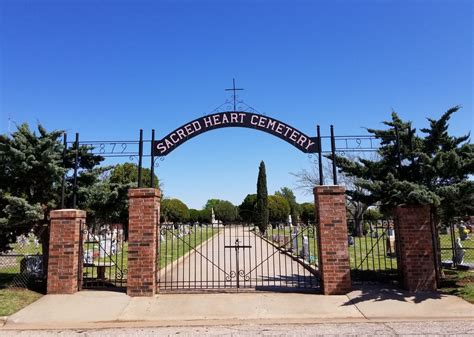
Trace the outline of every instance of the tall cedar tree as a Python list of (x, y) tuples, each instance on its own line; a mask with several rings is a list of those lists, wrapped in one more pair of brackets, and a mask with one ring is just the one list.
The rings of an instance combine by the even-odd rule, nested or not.
[(259, 167), (259, 171), (257, 185), (257, 190), (256, 213), (256, 224), (262, 234), (265, 233), (268, 225), (269, 216), (268, 203), (268, 195), (267, 186), (265, 165), (262, 160)]
[(365, 193), (360, 193), (356, 190), (348, 191), (352, 197), (360, 200), (369, 205), (380, 204), (382, 209), (391, 210), (394, 206), (405, 203), (418, 204), (428, 204), (436, 206), (437, 212), (444, 224), (450, 224), (455, 216), (473, 215), (474, 209), (474, 182), (468, 178), (474, 174), (474, 145), (470, 143), (469, 134), (461, 137), (455, 137), (448, 134), (448, 122), (452, 114), (459, 110), (459, 105), (447, 110), (438, 120), (428, 119), (430, 126), (420, 130), (423, 136), (418, 136), (411, 123), (401, 120), (397, 114), (393, 111), (391, 121), (383, 122), (389, 128), (385, 130), (367, 129), (380, 140), (381, 145), (378, 151), (379, 158), (375, 160), (368, 160), (360, 158), (354, 161), (340, 156), (336, 156), (336, 164), (343, 173), (357, 178), (356, 185)]

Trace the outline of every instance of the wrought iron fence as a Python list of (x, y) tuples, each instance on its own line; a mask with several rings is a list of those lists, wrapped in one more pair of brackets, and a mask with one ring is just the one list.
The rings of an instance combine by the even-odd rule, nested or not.
[(460, 223), (445, 227), (443, 227), (438, 230), (439, 236), (439, 246), (441, 257), (442, 266), (446, 268), (471, 269), (474, 269), (474, 227), (470, 224), (465, 224), (460, 222)]
[(46, 282), (45, 277), (45, 272), (43, 264), (43, 257), (42, 246), (40, 239), (44, 233), (43, 232), (49, 229), (45, 226), (41, 227), (31, 226), (20, 232), (26, 233), (18, 236), (15, 242), (9, 245), (9, 249), (0, 254), (0, 288), (12, 287), (21, 288), (27, 288), (43, 292), (45, 291)]
[(253, 289), (258, 290), (313, 290), (318, 288), (316, 242), (314, 227), (310, 225), (291, 227), (285, 224), (275, 224), (268, 227), (265, 233), (260, 233), (260, 229), (252, 224), (224, 224), (219, 221), (209, 224), (160, 224), (160, 230), (158, 256), (160, 270), (158, 280), (160, 291), (225, 290)]
[[(348, 240), (351, 271), (351, 277), (354, 283), (363, 282), (383, 282), (398, 283), (397, 249), (397, 241), (395, 235), (393, 220), (377, 220), (373, 221), (348, 219), (349, 235)], [(362, 231), (354, 230), (357, 225), (362, 226)]]
[(122, 224), (110, 224), (98, 226), (88, 226), (84, 223), (81, 223), (81, 241), (79, 259), (79, 273), (78, 277), (82, 280), (82, 288), (114, 288), (124, 290), (126, 286), (127, 280), (128, 250), (128, 244), (125, 240)]

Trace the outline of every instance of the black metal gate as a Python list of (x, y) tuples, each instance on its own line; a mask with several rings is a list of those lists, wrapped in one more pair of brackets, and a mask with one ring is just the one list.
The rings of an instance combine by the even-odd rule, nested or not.
[[(394, 224), (393, 220), (375, 220), (373, 221), (361, 220), (361, 224), (363, 228), (362, 232), (357, 235), (349, 236), (349, 251), (351, 271), (351, 278), (353, 283), (380, 282), (397, 283), (399, 280), (399, 276), (397, 260), (397, 248), (398, 244), (395, 235)], [(349, 233), (355, 234), (356, 221), (352, 219), (348, 219)]]
[(81, 285), (82, 289), (91, 289), (104, 288), (121, 290), (125, 290), (127, 279), (127, 245), (124, 237), (123, 226), (120, 224), (111, 224), (99, 226), (89, 226), (84, 223), (81, 226), (79, 264), (79, 279), (82, 280)]
[(439, 238), (439, 250), (442, 266), (445, 268), (455, 268), (465, 270), (474, 269), (474, 236), (472, 231), (473, 227), (470, 223), (464, 225), (463, 221), (458, 223), (449, 225), (451, 226), (441, 228), (438, 230)]
[(265, 233), (261, 234), (258, 228), (252, 224), (224, 224), (217, 222), (211, 224), (178, 225), (163, 223), (160, 227), (158, 258), (159, 267), (158, 280), (159, 292), (219, 291), (270, 290), (275, 291), (317, 291), (319, 287), (317, 264), (316, 232), (313, 225), (289, 226), (285, 224), (277, 224), (268, 227)]

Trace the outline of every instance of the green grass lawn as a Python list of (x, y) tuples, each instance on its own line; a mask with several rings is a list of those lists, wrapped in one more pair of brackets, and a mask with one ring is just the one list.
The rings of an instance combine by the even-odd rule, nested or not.
[[(176, 231), (170, 229), (165, 236), (166, 239), (160, 243), (160, 249), (159, 258), (160, 268), (163, 268), (187, 253), (191, 250), (218, 233), (218, 229), (202, 228), (198, 227), (195, 231), (183, 237), (177, 238)], [(104, 258), (93, 260), (111, 266), (106, 269), (105, 276), (107, 280), (118, 281), (123, 274), (125, 280), (128, 267), (128, 243), (123, 241), (121, 250), (116, 254), (108, 255)], [(85, 267), (83, 270), (86, 278), (97, 279), (97, 271), (96, 267)], [(84, 243), (84, 251), (91, 250), (98, 252), (99, 248), (97, 243)]]
[(272, 240), (275, 236), (286, 237), (290, 242), (282, 247), (288, 249), (293, 248), (293, 254), (298, 255), (303, 247), (303, 236), (308, 237), (308, 246), (310, 254), (310, 258), (311, 264), (316, 265), (318, 253), (317, 252), (317, 240), (315, 231), (317, 230), (313, 227), (306, 227), (300, 228), (298, 233), (297, 240), (297, 247), (292, 247), (293, 244), (291, 234), (292, 232), (290, 228), (287, 227), (283, 228), (270, 228), (267, 230), (266, 237), (268, 240)]
[[(392, 271), (397, 269), (397, 263), (396, 258), (388, 256), (386, 252), (386, 236), (382, 236), (383, 232), (382, 228), (377, 230), (379, 238), (371, 238), (370, 236), (356, 237), (354, 239), (354, 245), (349, 246), (350, 265), (352, 270), (369, 271)], [(316, 257), (318, 256), (317, 247), (317, 240), (314, 235), (317, 234), (312, 230), (308, 230), (308, 228), (304, 228), (302, 235), (300, 231), (298, 238), (298, 246), (300, 250), (302, 246), (302, 239), (303, 235), (308, 236), (310, 254)], [(287, 227), (280, 229), (276, 228), (267, 230), (267, 238), (270, 239), (275, 235), (290, 236), (290, 229)]]
[(392, 257), (387, 254), (387, 248), (386, 235), (382, 236), (379, 232), (379, 237), (375, 238), (370, 237), (370, 236), (354, 237), (354, 245), (349, 246), (350, 265), (352, 270), (368, 271), (366, 270), (379, 271), (392, 270), (397, 269), (397, 261), (395, 257)]
[(3, 288), (7, 287), (20, 272), (20, 268), (19, 264), (13, 267), (9, 266), (1, 268), (0, 269), (0, 289)]
[[(441, 234), (440, 236), (441, 260), (444, 261), (448, 260), (452, 260), (452, 255), (453, 255), (451, 243), (451, 236), (448, 234)], [(474, 263), (474, 234), (471, 234), (469, 240), (461, 241), (461, 244), (465, 251), (464, 258), (464, 263)], [(458, 235), (456, 232), (456, 238)]]
[(218, 229), (210, 228), (204, 228), (197, 227), (195, 231), (185, 236), (180, 238), (176, 238), (170, 230), (165, 236), (166, 240), (160, 243), (160, 268), (162, 268), (176, 260), (187, 253), (192, 249), (198, 246), (218, 233), (220, 231)]
[(438, 290), (443, 293), (454, 295), (461, 297), (467, 301), (474, 304), (474, 272), (447, 269), (444, 270), (445, 278), (441, 280), (439, 289)]
[(0, 289), (0, 316), (8, 316), (18, 311), (24, 307), (34, 302), (44, 295), (30, 290), (25, 289), (13, 288), (6, 288), (4, 289)]

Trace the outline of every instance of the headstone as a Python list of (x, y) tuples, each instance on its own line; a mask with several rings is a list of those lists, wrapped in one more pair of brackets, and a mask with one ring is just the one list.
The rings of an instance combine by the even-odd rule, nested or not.
[(298, 251), (298, 227), (293, 227), (293, 231), (291, 235), (292, 240), (292, 244), (291, 246), (292, 250), (296, 255)]
[(43, 275), (43, 260), (42, 255), (33, 255), (31, 256), (26, 256), (21, 260), (20, 265), (20, 272), (23, 274), (27, 274), (31, 275), (35, 277), (42, 277)]
[(303, 235), (303, 245), (302, 249), (300, 253), (300, 256), (304, 259), (309, 261), (310, 254), (309, 253), (309, 240), (307, 236), (305, 235)]
[(370, 224), (370, 229), (371, 237), (374, 238), (378, 238), (378, 233), (376, 229), (377, 228), (372, 225), (374, 224)]
[(391, 257), (395, 257), (396, 256), (395, 239), (395, 233), (394, 228), (390, 227), (387, 230), (386, 249), (387, 256)]
[(465, 252), (465, 251), (462, 246), (460, 238), (457, 238), (455, 244), (455, 251), (453, 259), (454, 263), (458, 265), (463, 264), (463, 260)]
[(93, 251), (91, 250), (87, 250), (85, 251), (84, 252), (83, 263), (86, 264), (93, 264)]
[(355, 245), (354, 244), (354, 240), (353, 236), (349, 235), (348, 238), (348, 244), (351, 246)]
[(110, 255), (111, 254), (113, 254), (111, 250), (112, 248), (112, 242), (110, 238), (105, 235), (106, 236), (102, 236), (99, 241), (99, 258), (104, 258)]

